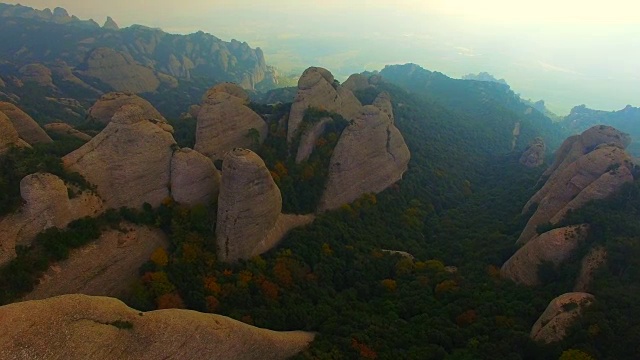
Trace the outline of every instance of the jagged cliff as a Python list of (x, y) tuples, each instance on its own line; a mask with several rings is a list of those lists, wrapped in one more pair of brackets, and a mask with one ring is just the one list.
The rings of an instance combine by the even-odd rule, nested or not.
[(52, 359), (129, 359), (134, 360), (168, 358), (190, 359), (203, 358), (248, 360), (258, 358), (268, 360), (287, 359), (304, 350), (313, 339), (315, 334), (303, 332), (278, 332), (257, 328), (226, 317), (185, 310), (161, 310), (144, 313), (130, 308), (118, 300), (104, 297), (93, 297), (82, 295), (66, 295), (45, 300), (21, 302), (0, 307), (0, 317), (4, 324), (0, 332), (0, 359), (33, 359), (42, 356)]

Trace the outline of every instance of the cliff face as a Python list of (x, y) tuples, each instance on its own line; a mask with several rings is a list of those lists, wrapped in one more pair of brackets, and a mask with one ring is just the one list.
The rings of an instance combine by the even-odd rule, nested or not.
[(0, 219), (0, 261), (0, 265), (5, 264), (16, 256), (15, 249), (16, 245), (29, 246), (38, 233), (53, 227), (65, 228), (71, 221), (87, 216), (96, 216), (104, 210), (102, 201), (98, 196), (86, 191), (70, 200), (67, 187), (61, 179), (54, 175), (46, 173), (37, 173), (24, 177), (20, 183), (20, 190), (24, 203), (23, 207), (17, 212)]
[(220, 174), (210, 159), (194, 150), (186, 148), (175, 151), (171, 160), (171, 195), (176, 202), (190, 206), (194, 206), (199, 204), (208, 205), (212, 200), (218, 196), (220, 183)]
[(623, 148), (630, 142), (627, 136), (610, 127), (599, 126), (588, 130), (581, 135), (568, 138), (557, 153), (555, 162), (545, 174), (548, 178), (544, 186), (528, 201), (523, 210), (523, 214), (537, 203), (537, 209), (529, 220), (518, 240), (518, 244), (524, 244), (536, 235), (536, 226), (549, 222), (553, 224), (559, 222), (570, 209), (577, 209), (591, 200), (604, 198), (614, 193), (624, 184), (633, 181), (633, 177), (630, 171), (632, 164), (631, 159)]
[(139, 208), (146, 202), (155, 207), (170, 195), (170, 170), (173, 148), (177, 145), (170, 132), (163, 128), (163, 123), (157, 124), (145, 119), (143, 109), (134, 105), (126, 105), (119, 110), (105, 129), (86, 144), (63, 158), (63, 162), (66, 168), (81, 174), (91, 183), (97, 186), (97, 191), (104, 200), (107, 207), (112, 208), (128, 207)]
[(561, 341), (566, 335), (568, 330), (581, 315), (585, 308), (592, 304), (595, 299), (591, 294), (577, 292), (564, 294), (552, 300), (547, 308), (533, 326), (530, 335), (533, 340), (545, 343), (551, 343)]
[(81, 295), (66, 295), (45, 300), (21, 302), (0, 307), (0, 317), (3, 321), (3, 328), (0, 332), (0, 359), (35, 359), (46, 353), (46, 358), (65, 359), (87, 359), (91, 358), (144, 360), (170, 357), (184, 359), (204, 358), (249, 360), (258, 358), (268, 360), (287, 359), (304, 350), (313, 339), (314, 334), (302, 332), (278, 332), (257, 328), (219, 315), (205, 314), (184, 310), (163, 310), (144, 313), (130, 308), (116, 299)]
[(330, 164), (329, 176), (326, 187), (320, 202), (318, 212), (337, 208), (343, 204), (352, 202), (365, 193), (378, 193), (399, 180), (407, 169), (410, 153), (401, 134), (392, 122), (392, 117), (383, 110), (375, 106), (369, 105), (363, 107), (353, 123), (344, 130), (334, 150)]
[(303, 120), (305, 112), (310, 107), (337, 113), (349, 120), (354, 119), (359, 113), (361, 106), (360, 102), (355, 97), (351, 91), (336, 84), (333, 76), (328, 70), (317, 67), (311, 67), (306, 70), (299, 79), (298, 86), (298, 91), (291, 108), (288, 123), (288, 141), (292, 141), (294, 137), (298, 135), (298, 129)]
[(251, 148), (261, 144), (266, 138), (268, 131), (267, 123), (256, 113), (248, 107), (248, 95), (236, 85), (226, 84), (220, 84), (209, 90), (205, 95), (197, 117), (196, 140), (195, 149), (215, 161), (224, 157), (226, 153), (237, 147)]
[(219, 258), (223, 261), (235, 261), (239, 259), (247, 259), (267, 251), (276, 246), (281, 239), (293, 228), (311, 223), (314, 219), (314, 215), (289, 215), (281, 214), (282, 198), (279, 190), (261, 158), (250, 150), (238, 148), (228, 152), (223, 161), (222, 178), (218, 200), (218, 208), (216, 234)]

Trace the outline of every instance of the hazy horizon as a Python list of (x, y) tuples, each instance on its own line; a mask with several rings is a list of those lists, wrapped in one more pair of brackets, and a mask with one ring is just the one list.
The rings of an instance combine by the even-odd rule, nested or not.
[(40, 9), (60, 6), (82, 19), (92, 18), (102, 24), (109, 15), (122, 27), (138, 24), (161, 28), (168, 32), (185, 34), (202, 30), (225, 40), (237, 39), (263, 49), (268, 64), (275, 66), (285, 73), (298, 73), (310, 66), (324, 66), (341, 79), (352, 73), (368, 70), (380, 70), (385, 65), (411, 62), (456, 78), (471, 73), (486, 71), (498, 78), (503, 78), (524, 98), (535, 100), (544, 99), (550, 109), (564, 116), (573, 106), (584, 104), (595, 109), (618, 110), (629, 104), (640, 107), (640, 68), (636, 65), (640, 54), (640, 18), (636, 15), (640, 6), (628, 0), (616, 0), (595, 4), (572, 0), (562, 1), (542, 0), (527, 3), (502, 0), (487, 0), (483, 2), (459, 0), (340, 1), (328, 0), (321, 2), (290, 0), (255, 4), (248, 0), (197, 1), (173, 2), (158, 0), (152, 3), (115, 0), (110, 2), (61, 0), (24, 0), (19, 2), (6, 1)]

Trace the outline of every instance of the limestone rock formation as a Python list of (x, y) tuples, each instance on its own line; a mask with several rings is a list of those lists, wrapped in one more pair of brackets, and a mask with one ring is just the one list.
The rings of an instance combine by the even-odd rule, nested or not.
[(190, 206), (194, 206), (198, 204), (208, 205), (212, 199), (217, 198), (220, 184), (220, 175), (213, 163), (209, 158), (195, 151), (188, 148), (183, 148), (175, 152), (171, 160), (171, 195), (176, 202)]
[(117, 23), (109, 16), (108, 16), (103, 26), (101, 26), (105, 29), (114, 30), (118, 30), (120, 29)]
[(612, 194), (621, 187), (624, 183), (632, 181), (633, 177), (627, 168), (631, 166), (631, 160), (627, 153), (621, 148), (613, 145), (605, 144), (598, 146), (590, 152), (581, 156), (574, 161), (560, 166), (549, 178), (545, 184), (529, 201), (524, 207), (523, 212), (527, 211), (533, 204), (538, 204), (536, 211), (529, 220), (518, 240), (518, 244), (523, 244), (530, 240), (535, 234), (537, 226), (548, 222), (557, 223), (566, 213), (570, 209), (575, 209), (583, 205), (589, 200), (603, 198)]
[(326, 117), (321, 119), (316, 123), (306, 129), (301, 135), (300, 141), (296, 155), (296, 159), (295, 160), (298, 164), (308, 159), (312, 152), (318, 139), (322, 136), (327, 126), (333, 119), (329, 117)]
[(576, 319), (581, 315), (585, 308), (592, 304), (595, 300), (592, 294), (576, 292), (564, 294), (552, 300), (547, 308), (533, 326), (530, 335), (533, 340), (545, 343), (551, 343), (561, 341), (566, 335), (567, 330), (571, 327)]
[(552, 230), (535, 237), (518, 250), (502, 267), (501, 272), (502, 277), (507, 278), (515, 282), (529, 286), (540, 285), (540, 280), (538, 274), (538, 268), (544, 262), (550, 262), (558, 266), (571, 257), (588, 235), (588, 225), (581, 225), (579, 226), (571, 226)]
[(595, 272), (605, 265), (607, 261), (608, 254), (605, 248), (601, 247), (596, 247), (591, 249), (589, 253), (584, 257), (581, 263), (581, 268), (573, 291), (580, 292), (585, 292), (589, 290), (591, 286)]
[(0, 112), (4, 113), (11, 122), (21, 138), (29, 144), (33, 145), (39, 143), (49, 143), (53, 141), (46, 133), (31, 117), (16, 106), (14, 104), (6, 102), (0, 102)]
[(46, 124), (44, 127), (47, 131), (61, 135), (69, 136), (77, 138), (81, 140), (87, 141), (91, 140), (91, 136), (75, 129), (70, 125), (66, 123), (58, 122), (60, 123), (54, 123)]
[(361, 106), (360, 102), (355, 97), (351, 91), (336, 84), (333, 76), (328, 70), (317, 67), (311, 67), (304, 71), (298, 82), (298, 92), (292, 105), (289, 117), (287, 138), (290, 142), (298, 133), (298, 129), (303, 120), (304, 116), (306, 110), (311, 107), (337, 113), (349, 120), (353, 119), (359, 114)]
[(18, 134), (10, 120), (0, 111), (0, 156), (10, 149), (9, 148), (13, 146), (20, 147), (25, 147), (30, 146), (20, 138)]
[(154, 251), (160, 247), (168, 247), (168, 240), (166, 236), (161, 230), (126, 223), (119, 225), (120, 229), (110, 230), (103, 232), (99, 239), (83, 247), (71, 251), (68, 259), (55, 264), (42, 276), (38, 285), (22, 300), (37, 300), (67, 294), (80, 294), (123, 298), (129, 295), (132, 283), (139, 277), (139, 268), (148, 261)]
[(218, 203), (218, 209), (216, 235), (220, 259), (224, 261), (234, 261), (240, 259), (247, 259), (264, 252), (275, 246), (290, 229), (310, 223), (315, 218), (311, 216), (289, 215), (281, 215), (282, 198), (279, 190), (263, 161), (259, 156), (247, 149), (234, 149), (225, 156), (223, 163), (222, 178)]
[(529, 146), (523, 153), (520, 158), (519, 162), (523, 165), (529, 168), (535, 168), (540, 166), (544, 163), (546, 150), (546, 146), (544, 141), (542, 138), (536, 137)]
[(318, 211), (334, 209), (346, 203), (350, 203), (365, 193), (378, 193), (399, 180), (407, 169), (410, 153), (399, 130), (393, 124), (391, 119), (385, 112), (374, 106), (369, 105), (363, 107), (354, 122), (344, 130), (334, 150), (330, 164), (328, 181), (320, 202)]
[(29, 82), (34, 82), (40, 86), (47, 87), (54, 87), (53, 83), (52, 74), (51, 70), (45, 66), (41, 64), (33, 63), (35, 64), (29, 64), (24, 66), (19, 69), (22, 81), (26, 83)]
[(44, 173), (37, 173), (24, 177), (20, 183), (20, 192), (25, 204), (18, 212), (0, 219), (0, 233), (4, 235), (0, 239), (0, 264), (4, 264), (14, 258), (16, 245), (29, 246), (37, 234), (51, 227), (65, 228), (71, 221), (87, 216), (95, 216), (103, 211), (103, 204), (101, 199), (91, 192), (85, 191), (71, 199), (69, 197), (69, 190), (63, 181), (55, 175)]
[(116, 112), (124, 105), (138, 105), (143, 111), (143, 116), (147, 119), (154, 119), (162, 122), (166, 122), (166, 119), (146, 100), (134, 94), (126, 92), (113, 92), (103, 95), (89, 110), (88, 115), (90, 120), (105, 124), (109, 123)]
[(195, 149), (215, 161), (223, 158), (227, 152), (237, 147), (249, 148), (262, 143), (266, 138), (268, 131), (268, 127), (265, 121), (256, 113), (247, 106), (248, 97), (244, 91), (236, 85), (225, 83), (216, 86), (209, 90), (203, 98), (203, 103), (197, 117), (196, 141)]
[(4, 321), (0, 333), (0, 359), (33, 359), (43, 357), (50, 359), (90, 359), (147, 360), (164, 358), (187, 359), (205, 358), (210, 359), (233, 359), (242, 360), (261, 359), (270, 360), (287, 359), (304, 350), (313, 339), (314, 334), (303, 332), (278, 332), (257, 328), (223, 316), (176, 309), (154, 311), (144, 313), (130, 308), (120, 301), (112, 298), (81, 295), (67, 295), (43, 300), (21, 302), (0, 307), (0, 318)]
[(146, 119), (143, 110), (135, 105), (124, 105), (113, 117), (107, 127), (90, 141), (75, 151), (62, 158), (66, 168), (81, 174), (91, 183), (97, 186), (97, 190), (108, 208), (119, 208), (123, 206), (135, 208), (139, 208), (146, 202), (155, 207), (159, 205), (165, 198), (169, 197), (171, 160), (176, 143), (170, 132)]
[(127, 53), (120, 52), (110, 48), (102, 47), (94, 50), (88, 55), (84, 65), (85, 70), (80, 72), (85, 75), (96, 78), (112, 87), (116, 91), (124, 91), (138, 93), (151, 92), (156, 91), (160, 84), (160, 81), (151, 68), (139, 64)]

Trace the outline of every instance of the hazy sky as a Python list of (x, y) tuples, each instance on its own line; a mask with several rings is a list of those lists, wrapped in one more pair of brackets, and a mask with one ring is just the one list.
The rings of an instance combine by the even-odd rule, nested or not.
[(591, 107), (609, 110), (619, 109), (628, 104), (640, 106), (640, 3), (630, 0), (595, 1), (591, 0), (397, 0), (393, 1), (329, 0), (312, 1), (304, 0), (189, 0), (179, 1), (83, 0), (22, 0), (21, 4), (38, 8), (61, 6), (81, 18), (92, 18), (101, 23), (110, 14), (122, 27), (138, 23), (178, 33), (187, 33), (202, 30), (226, 40), (234, 38), (263, 48), (268, 62), (288, 72), (300, 73), (306, 67), (314, 65), (326, 67), (341, 79), (353, 72), (381, 69), (385, 64), (413, 62), (453, 77), (485, 71), (506, 79), (515, 91), (532, 100), (544, 99), (553, 110), (565, 114), (572, 106), (584, 103)]

